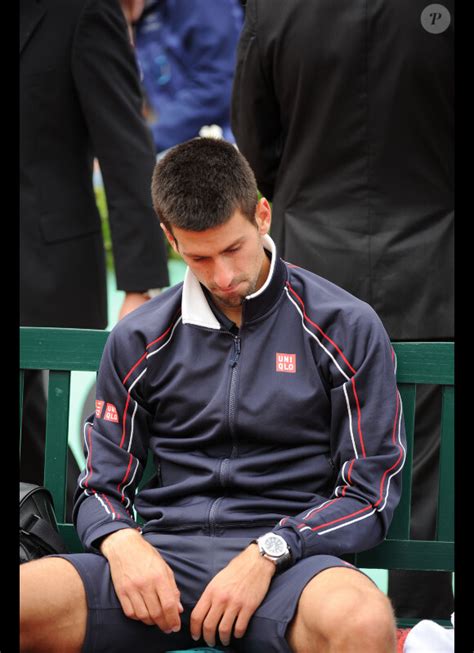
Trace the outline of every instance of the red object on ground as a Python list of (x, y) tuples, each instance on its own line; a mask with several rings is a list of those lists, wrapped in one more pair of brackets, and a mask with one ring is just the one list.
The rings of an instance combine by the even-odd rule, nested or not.
[(403, 653), (404, 645), (406, 639), (409, 632), (410, 632), (411, 628), (397, 628), (397, 653)]

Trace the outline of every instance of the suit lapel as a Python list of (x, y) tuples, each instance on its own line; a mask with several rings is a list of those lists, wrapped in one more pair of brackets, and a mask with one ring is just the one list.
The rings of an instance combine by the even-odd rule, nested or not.
[(20, 54), (33, 34), (46, 12), (45, 8), (41, 2), (36, 2), (33, 0), (21, 0), (20, 5)]

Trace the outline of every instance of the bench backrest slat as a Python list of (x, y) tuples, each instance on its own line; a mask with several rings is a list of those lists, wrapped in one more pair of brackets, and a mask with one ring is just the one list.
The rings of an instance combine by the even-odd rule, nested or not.
[(443, 402), (442, 407), (440, 455), (439, 484), (438, 511), (437, 530), (437, 539), (443, 541), (454, 541), (454, 437), (452, 437), (454, 430), (454, 387), (443, 387)]
[(454, 385), (454, 342), (394, 342), (393, 347), (397, 356), (397, 383), (435, 384), (440, 385)]
[(69, 411), (71, 371), (53, 370), (49, 372), (48, 398), (46, 424), (45, 464), (44, 469), (44, 484), (51, 490), (55, 500), (55, 508), (58, 521), (63, 522), (65, 517), (65, 501), (66, 483)]
[(21, 454), (22, 430), (23, 403), (24, 399), (24, 370), (20, 368), (19, 379), (19, 444), (20, 456)]
[(20, 368), (25, 369), (65, 370), (86, 371), (97, 371), (101, 358), (104, 346), (109, 334), (107, 331), (86, 329), (46, 328), (26, 327), (20, 327)]

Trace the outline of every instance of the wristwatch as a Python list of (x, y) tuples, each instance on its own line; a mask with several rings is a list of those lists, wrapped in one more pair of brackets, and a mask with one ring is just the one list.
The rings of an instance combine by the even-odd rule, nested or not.
[(258, 544), (260, 554), (275, 563), (277, 574), (291, 566), (291, 551), (287, 543), (283, 537), (273, 532), (269, 532), (252, 541)]

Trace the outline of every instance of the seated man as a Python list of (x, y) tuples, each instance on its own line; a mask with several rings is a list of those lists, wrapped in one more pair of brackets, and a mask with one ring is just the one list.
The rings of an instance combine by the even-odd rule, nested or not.
[[(154, 206), (168, 240), (189, 266), (184, 280), (122, 319), (108, 337), (99, 372), (95, 415), (84, 425), (86, 466), (79, 479), (73, 518), (86, 553), (49, 557), (21, 566), (21, 645), (23, 651), (157, 652), (203, 645), (229, 645), (234, 652), (395, 652), (395, 625), (389, 601), (367, 576), (338, 556), (372, 547), (384, 539), (400, 494), (400, 474), (405, 456), (402, 410), (395, 378), (395, 356), (388, 337), (373, 309), (325, 279), (280, 260), (269, 235), (271, 212), (267, 199), (258, 199), (254, 176), (244, 157), (226, 141), (198, 138), (173, 147), (155, 167), (152, 185)], [(150, 448), (157, 470), (151, 481), (136, 494)], [(139, 528), (133, 509), (145, 520)]]

